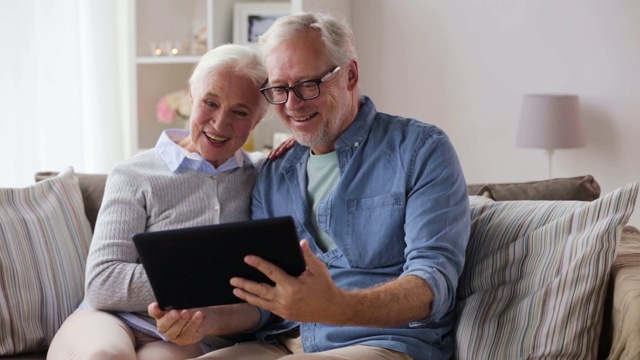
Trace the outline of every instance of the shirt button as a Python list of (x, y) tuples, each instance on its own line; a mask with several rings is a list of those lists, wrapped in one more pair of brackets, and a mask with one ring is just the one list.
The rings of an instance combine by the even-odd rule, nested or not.
[(219, 206), (215, 206), (214, 209), (215, 211), (219, 211), (220, 209), (220, 207)]
[(214, 175), (213, 174), (210, 178), (215, 181), (216, 180), (216, 176)]
[(355, 142), (354, 145), (354, 147), (358, 147), (359, 146), (359, 142)]

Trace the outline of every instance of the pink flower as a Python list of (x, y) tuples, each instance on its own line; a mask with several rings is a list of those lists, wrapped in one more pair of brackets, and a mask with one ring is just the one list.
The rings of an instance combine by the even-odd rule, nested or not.
[(156, 109), (156, 114), (158, 121), (169, 124), (173, 122), (176, 116), (176, 111), (169, 108), (166, 97), (162, 97), (157, 104)]
[(178, 90), (170, 93), (162, 97), (158, 102), (156, 106), (156, 114), (158, 121), (169, 124), (174, 122), (177, 117), (186, 121), (189, 117), (191, 112), (191, 103), (188, 91), (186, 90)]

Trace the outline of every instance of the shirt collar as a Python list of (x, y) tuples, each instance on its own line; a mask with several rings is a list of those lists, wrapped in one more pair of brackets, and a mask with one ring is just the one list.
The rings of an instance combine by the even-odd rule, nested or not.
[(170, 129), (163, 131), (158, 140), (155, 147), (161, 158), (170, 170), (174, 173), (182, 172), (189, 169), (212, 175), (231, 170), (243, 166), (246, 160), (244, 151), (241, 149), (237, 150), (233, 156), (216, 168), (199, 154), (194, 152), (190, 152), (176, 143), (189, 136), (188, 130), (178, 129)]
[[(377, 113), (374, 103), (369, 97), (363, 95), (360, 99), (360, 105), (358, 113), (352, 123), (345, 129), (336, 142), (335, 148), (336, 152), (345, 149), (351, 148), (352, 152), (359, 147), (363, 145), (372, 126)], [(310, 152), (309, 147), (297, 144), (283, 156), (284, 160), (283, 171), (294, 168), (300, 160), (305, 158)]]
[(363, 144), (369, 132), (375, 118), (376, 112), (375, 106), (369, 97), (363, 95), (360, 99), (360, 107), (355, 119), (344, 131), (340, 136), (336, 142), (336, 150), (348, 147), (352, 147), (357, 148)]

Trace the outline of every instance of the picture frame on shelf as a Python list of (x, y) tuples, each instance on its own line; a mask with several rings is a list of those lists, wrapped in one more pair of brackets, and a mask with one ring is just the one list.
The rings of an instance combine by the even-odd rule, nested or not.
[(291, 13), (291, 6), (289, 2), (256, 2), (254, 3), (238, 3), (234, 4), (234, 14), (233, 41), (234, 43), (253, 47), (257, 47), (259, 36), (265, 32), (277, 18)]

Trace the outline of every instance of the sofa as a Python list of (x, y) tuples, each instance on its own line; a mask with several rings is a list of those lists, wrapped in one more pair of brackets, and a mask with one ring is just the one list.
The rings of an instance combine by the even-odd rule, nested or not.
[[(600, 186), (591, 175), (516, 183), (468, 184), (472, 224), (465, 269), (459, 283), (457, 309), (458, 319), (455, 331), (457, 359), (640, 359), (640, 231), (627, 223), (635, 205), (639, 183), (628, 184), (607, 194), (601, 194)], [(82, 300), (85, 262), (107, 175), (75, 173), (71, 167), (57, 172), (38, 172), (34, 184), (24, 188), (0, 189), (0, 359), (45, 359), (48, 345), (61, 324)]]

